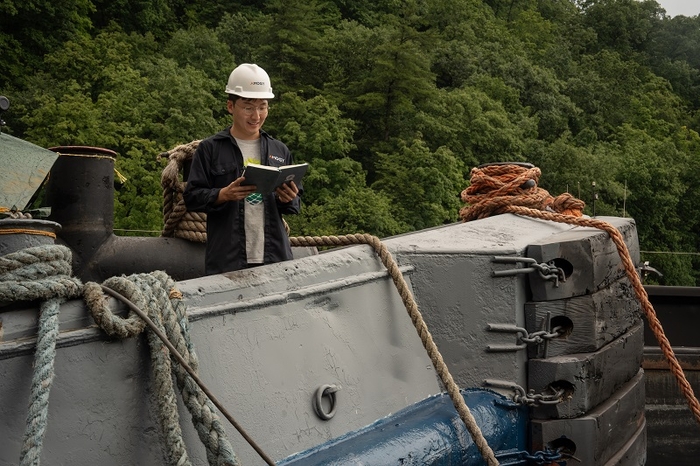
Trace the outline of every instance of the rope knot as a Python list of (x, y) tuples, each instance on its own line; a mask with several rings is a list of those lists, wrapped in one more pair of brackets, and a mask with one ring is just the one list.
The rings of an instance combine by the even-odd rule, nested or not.
[(461, 194), (461, 200), (470, 205), (463, 207), (460, 211), (460, 216), (464, 222), (506, 212), (510, 206), (521, 206), (541, 210), (549, 210), (568, 215), (580, 217), (585, 204), (567, 193), (554, 198), (545, 190), (537, 186), (542, 170), (530, 164), (512, 163), (496, 163), (483, 165), (472, 169), (470, 184)]

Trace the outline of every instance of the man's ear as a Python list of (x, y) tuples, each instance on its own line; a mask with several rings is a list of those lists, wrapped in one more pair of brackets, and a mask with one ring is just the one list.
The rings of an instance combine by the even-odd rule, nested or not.
[(232, 115), (233, 114), (233, 110), (234, 102), (230, 100), (227, 100), (227, 109), (228, 113)]

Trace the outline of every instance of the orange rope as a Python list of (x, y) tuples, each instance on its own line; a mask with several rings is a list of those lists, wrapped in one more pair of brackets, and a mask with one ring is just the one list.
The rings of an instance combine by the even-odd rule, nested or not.
[(460, 209), (460, 215), (464, 222), (485, 217), (503, 212), (506, 207), (513, 205), (518, 205), (540, 210), (549, 210), (577, 217), (581, 217), (585, 203), (566, 193), (554, 198), (545, 190), (537, 186), (541, 172), (537, 167), (525, 167), (518, 165), (493, 165), (482, 167), (476, 167), (471, 170), (471, 185), (461, 193), (461, 200), (470, 205)]
[(56, 234), (52, 232), (44, 231), (40, 230), (20, 229), (0, 229), (0, 234), (22, 234), (41, 235), (50, 237), (56, 239)]
[[(472, 185), (462, 192), (462, 200), (473, 204), (460, 210), (460, 214), (464, 222), (477, 218), (483, 218), (493, 214), (510, 213), (563, 223), (600, 229), (607, 232), (616, 246), (627, 275), (640, 302), (648, 323), (661, 348), (697, 422), (700, 423), (700, 405), (688, 381), (658, 318), (638, 275), (623, 237), (615, 227), (608, 223), (600, 220), (582, 217), (583, 202), (568, 194), (564, 197), (560, 196), (549, 201), (542, 191), (535, 187), (541, 171), (535, 167), (527, 168), (516, 165), (499, 165), (472, 169)], [(535, 180), (535, 186), (521, 187), (529, 180)], [(526, 199), (529, 193), (533, 194), (533, 200)], [(514, 202), (508, 203), (508, 198)]]

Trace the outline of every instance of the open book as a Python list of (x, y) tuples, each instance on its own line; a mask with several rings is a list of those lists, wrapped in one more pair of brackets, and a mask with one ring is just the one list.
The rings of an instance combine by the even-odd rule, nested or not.
[(243, 175), (245, 179), (241, 185), (256, 185), (256, 192), (263, 194), (267, 194), (274, 191), (278, 187), (285, 183), (292, 181), (298, 185), (308, 168), (308, 163), (306, 163), (276, 167), (251, 163), (246, 166)]

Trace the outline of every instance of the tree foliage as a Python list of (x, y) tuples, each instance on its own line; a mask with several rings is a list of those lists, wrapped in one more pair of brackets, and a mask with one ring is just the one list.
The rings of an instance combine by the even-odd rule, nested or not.
[(42, 146), (77, 145), (101, 146), (118, 152), (117, 168), (128, 180), (117, 187), (115, 225), (122, 229), (159, 231), (162, 227), (160, 173), (165, 163), (157, 155), (177, 145), (206, 137), (229, 124), (224, 91), (229, 72), (240, 62), (258, 63), (271, 75), (275, 95), (265, 129), (290, 147), (296, 160), (309, 162), (302, 215), (288, 217), (293, 234), (323, 235), (363, 232), (386, 236), (456, 221), (461, 202), (457, 196), (467, 186), (470, 168), (491, 161), (529, 161), (542, 169), (541, 186), (555, 195), (567, 191), (585, 201), (588, 215), (626, 215), (636, 219), (643, 257), (664, 273), (663, 284), (696, 285), (699, 279), (697, 252), (700, 242), (700, 17), (668, 17), (655, 0), (382, 0), (378, 1), (308, 0), (213, 2), (162, 0), (156, 2), (67, 0), (58, 5), (42, 1), (25, 3), (9, 0), (0, 3), (0, 91), (12, 101), (3, 130)]

